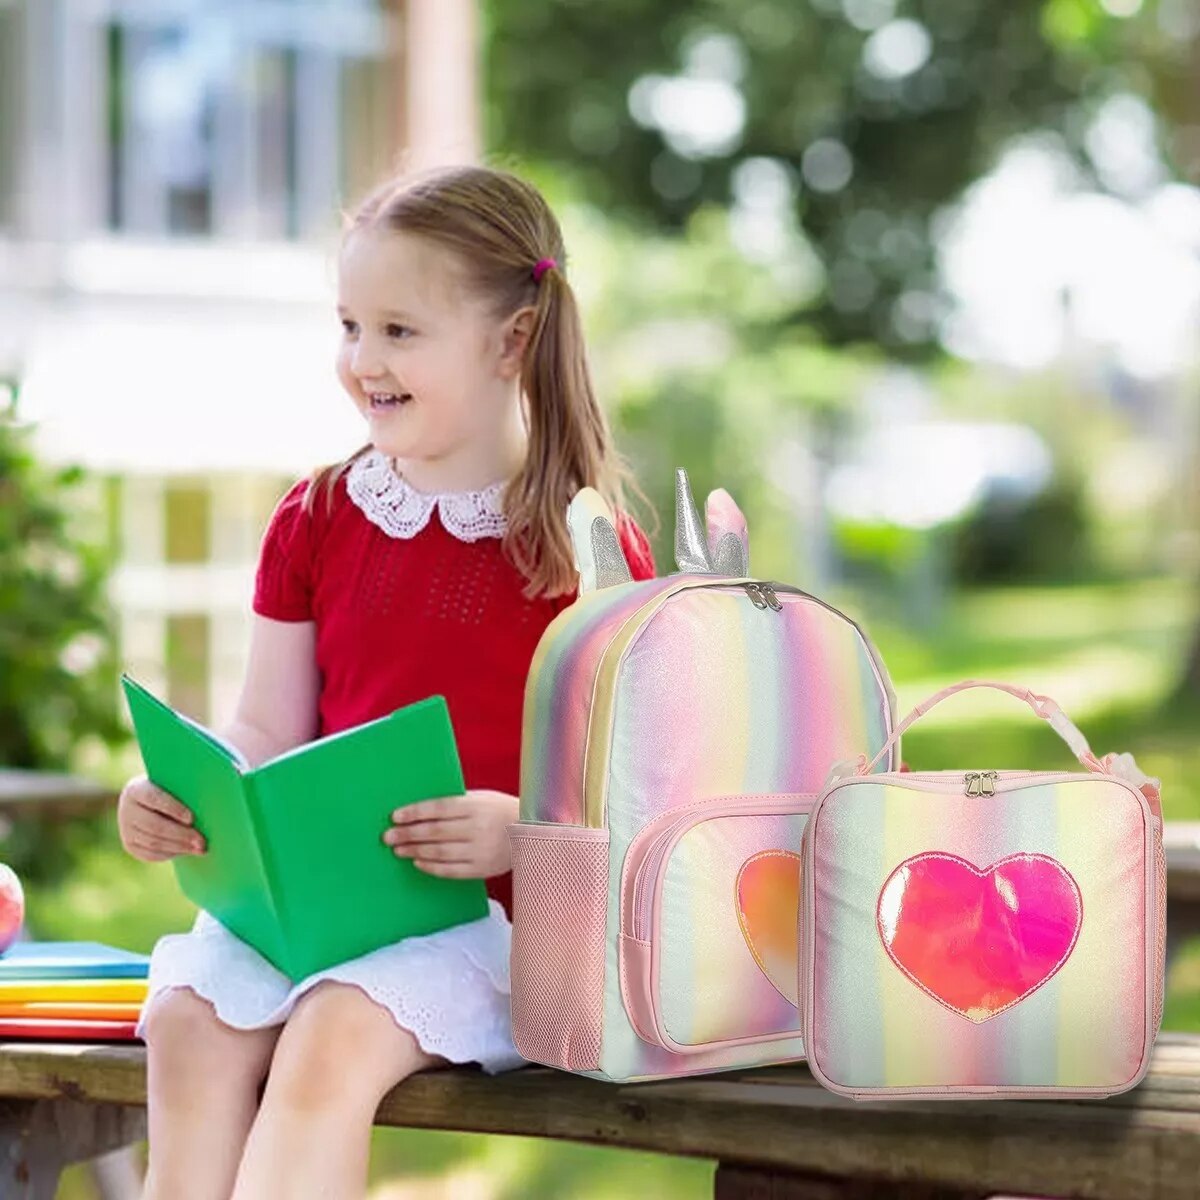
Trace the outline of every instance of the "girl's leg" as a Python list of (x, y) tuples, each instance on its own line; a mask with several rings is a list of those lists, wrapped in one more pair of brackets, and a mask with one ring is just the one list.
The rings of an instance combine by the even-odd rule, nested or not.
[(446, 1063), (444, 1058), (423, 1052), (413, 1036), (396, 1025), (390, 1013), (354, 985), (324, 980), (300, 998), (285, 1025), (272, 1061), (261, 1106), (250, 1132), (231, 1200), (361, 1200), (366, 1192), (371, 1129), (380, 1101), (394, 1085), (416, 1071)]
[(188, 988), (175, 988), (155, 999), (146, 1021), (149, 1162), (142, 1200), (229, 1200), (242, 1151), (258, 1105), (258, 1092), (283, 1025), (259, 1030), (237, 1030), (219, 1021), (210, 1003)]

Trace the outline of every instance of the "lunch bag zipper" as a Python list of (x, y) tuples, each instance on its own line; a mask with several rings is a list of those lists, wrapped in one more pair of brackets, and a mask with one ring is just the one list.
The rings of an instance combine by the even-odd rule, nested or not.
[(908, 782), (932, 785), (937, 791), (987, 798), (1003, 792), (1014, 790), (1034, 778), (1055, 783), (1113, 778), (1092, 772), (1010, 770), (1006, 771), (950, 771), (937, 772), (891, 772), (865, 776), (851, 775), (836, 781), (829, 790), (854, 782), (903, 786)]

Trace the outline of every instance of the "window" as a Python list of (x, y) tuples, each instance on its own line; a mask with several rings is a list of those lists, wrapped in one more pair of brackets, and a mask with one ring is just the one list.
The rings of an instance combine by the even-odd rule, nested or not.
[(211, 559), (211, 492), (206, 484), (189, 484), (183, 481), (167, 480), (164, 492), (165, 516), (165, 540), (164, 557), (168, 564), (204, 564)]
[(245, 0), (240, 4), (185, 7), (118, 4), (106, 38), (109, 114), (107, 126), (108, 224), (114, 229), (137, 234), (283, 239), (301, 237), (336, 223), (336, 203), (348, 183), (343, 163), (380, 150), (362, 147), (363, 140), (378, 137), (388, 104), (386, 89), (374, 88), (372, 102), (383, 107), (383, 115), (345, 106), (346, 80), (368, 76), (387, 52), (386, 26), (374, 3), (347, 3), (335, 12), (328, 4), (283, 3), (279, 0)]
[(170, 705), (196, 720), (207, 723), (210, 719), (209, 671), (211, 636), (209, 614), (168, 614), (166, 621), (166, 658), (167, 700)]

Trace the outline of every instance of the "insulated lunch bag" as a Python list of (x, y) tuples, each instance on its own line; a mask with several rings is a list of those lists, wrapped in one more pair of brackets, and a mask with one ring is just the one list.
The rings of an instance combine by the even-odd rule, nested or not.
[(1166, 889), (1159, 786), (1124, 753), (1099, 759), (1053, 699), (1005, 684), (966, 680), (924, 701), (895, 731), (896, 737), (938, 701), (967, 688), (993, 687), (1023, 700), (1062, 736), (1081, 764), (1073, 771), (975, 770), (869, 774), (876, 763), (862, 759), (828, 784), (804, 830), (801, 979), (809, 1067), (830, 1090), (864, 1100), (898, 1097), (1101, 1097), (1130, 1089), (1144, 1076), (1162, 1016)]
[(512, 1015), (514, 1041), (525, 1058), (608, 1080), (653, 1079), (799, 1059), (805, 1055), (797, 997), (799, 856), (802, 829), (831, 762), (862, 754), (898, 760), (893, 693), (883, 663), (866, 634), (844, 614), (797, 588), (750, 577), (746, 521), (727, 491), (709, 494), (702, 527), (684, 470), (676, 473), (675, 573), (651, 580), (632, 581), (606, 504), (594, 489), (584, 488), (572, 500), (567, 513), (581, 593), (544, 631), (531, 664), (524, 701), (519, 822), (509, 827), (513, 868)]

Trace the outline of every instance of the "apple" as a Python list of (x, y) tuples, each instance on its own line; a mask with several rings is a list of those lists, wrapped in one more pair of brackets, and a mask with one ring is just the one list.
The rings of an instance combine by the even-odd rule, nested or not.
[(24, 921), (25, 905), (23, 888), (19, 878), (14, 870), (6, 864), (0, 864), (0, 953), (6, 951), (17, 939)]

